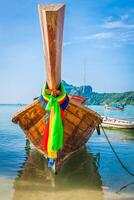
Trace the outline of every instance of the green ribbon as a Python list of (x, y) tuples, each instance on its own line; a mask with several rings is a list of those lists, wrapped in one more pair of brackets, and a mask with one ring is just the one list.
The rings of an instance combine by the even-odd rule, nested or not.
[(63, 144), (63, 126), (61, 117), (61, 113), (59, 104), (56, 98), (52, 96), (51, 96), (49, 101), (46, 107), (46, 110), (51, 111), (52, 107), (54, 107), (54, 118), (52, 132), (52, 137), (51, 141), (50, 145), (51, 143), (51, 148), (53, 151), (57, 151), (62, 148)]
[(45, 99), (49, 100), (47, 104), (46, 109), (47, 111), (51, 111), (52, 107), (54, 107), (54, 118), (52, 130), (52, 136), (51, 141), (50, 145), (51, 143), (51, 148), (53, 151), (57, 151), (61, 149), (63, 146), (63, 126), (61, 116), (61, 110), (60, 106), (58, 102), (58, 100), (62, 99), (66, 94), (65, 88), (64, 87), (61, 82), (61, 95), (57, 97), (55, 97), (51, 95), (45, 94), (46, 84), (43, 90), (42, 94), (44, 98)]

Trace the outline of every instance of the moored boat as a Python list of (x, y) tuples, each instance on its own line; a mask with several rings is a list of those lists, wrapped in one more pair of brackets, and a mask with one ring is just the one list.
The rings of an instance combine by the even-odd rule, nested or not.
[(124, 110), (125, 106), (121, 104), (110, 104), (112, 105), (108, 104), (105, 104), (104, 107), (106, 110)]
[[(68, 96), (65, 91), (61, 79), (61, 65), (62, 43), (62, 37), (64, 16), (64, 12), (65, 6), (61, 4), (57, 5), (39, 5), (39, 12), (41, 29), (42, 33), (43, 43), (43, 47), (45, 52), (46, 70), (46, 83), (42, 91), (42, 95), (31, 104), (27, 106), (23, 109), (18, 112), (13, 116), (12, 121), (19, 124), (28, 138), (39, 151), (47, 158), (51, 161), (52, 160), (48, 158), (53, 158), (53, 162), (49, 163), (55, 172), (59, 171), (64, 161), (81, 148), (82, 148), (91, 136), (96, 127), (98, 128), (99, 125), (102, 121), (101, 116), (95, 112), (83, 106), (82, 104), (86, 99), (81, 97)], [(56, 142), (51, 139), (55, 138)], [(62, 128), (64, 133), (62, 134)], [(52, 135), (54, 131), (55, 135)], [(56, 116), (54, 119), (54, 114)]]
[(102, 126), (106, 128), (110, 128), (123, 129), (134, 129), (134, 122), (126, 120), (121, 119), (117, 119), (108, 117), (102, 116), (103, 121), (102, 122)]

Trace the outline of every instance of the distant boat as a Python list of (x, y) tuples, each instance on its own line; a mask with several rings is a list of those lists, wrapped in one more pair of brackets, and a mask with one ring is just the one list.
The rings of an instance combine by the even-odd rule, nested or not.
[(126, 105), (120, 104), (114, 104), (108, 105), (110, 104), (105, 104), (104, 107), (105, 109), (110, 110), (124, 110), (125, 106)]
[(103, 122), (102, 121), (102, 126), (105, 128), (111, 128), (126, 129), (134, 129), (134, 122), (128, 121), (129, 120), (117, 119), (108, 117), (102, 116)]

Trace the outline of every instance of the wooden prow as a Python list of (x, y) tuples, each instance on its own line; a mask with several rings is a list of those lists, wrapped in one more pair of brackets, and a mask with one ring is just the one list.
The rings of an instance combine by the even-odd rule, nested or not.
[[(101, 116), (96, 113), (88, 108), (81, 105), (86, 99), (78, 96), (70, 96), (70, 100), (68, 105), (64, 112), (63, 126), (64, 134), (64, 145), (62, 149), (58, 151), (58, 157), (59, 158), (55, 159), (55, 163), (53, 166), (53, 171), (57, 172), (61, 169), (64, 164), (71, 156), (82, 148), (89, 139), (95, 129), (102, 121)], [(41, 28), (42, 31), (43, 45), (45, 52), (47, 83), (45, 88), (48, 94), (52, 94), (54, 96), (60, 95), (61, 89), (61, 84), (60, 86), (61, 78), (61, 63), (62, 41), (63, 26), (64, 16), (64, 5), (39, 5), (39, 9)], [(49, 112), (45, 108), (44, 102), (41, 96), (32, 103), (33, 104), (28, 105), (19, 111), (12, 117), (12, 121), (20, 126), (24, 132), (26, 136), (35, 147), (47, 158), (48, 154), (42, 148), (43, 141), (44, 137), (44, 131), (48, 126), (48, 120)], [(52, 98), (51, 101), (56, 100)]]
[(64, 15), (65, 5), (63, 4), (54, 5), (52, 4), (48, 4), (44, 5), (40, 4), (38, 7), (39, 13), (40, 23), (42, 35), (43, 45), (44, 53), (45, 57), (46, 69), (46, 80), (48, 85), (48, 89), (52, 90), (53, 91), (57, 91), (55, 90), (59, 87), (61, 80), (61, 69), (62, 49), (62, 43), (63, 33)]

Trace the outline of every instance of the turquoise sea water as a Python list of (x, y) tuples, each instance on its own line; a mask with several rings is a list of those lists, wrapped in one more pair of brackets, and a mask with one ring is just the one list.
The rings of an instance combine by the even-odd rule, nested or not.
[[(81, 199), (85, 200), (92, 199), (101, 200), (99, 199), (112, 200), (116, 199), (127, 200), (134, 199), (134, 177), (131, 176), (121, 167), (110, 148), (102, 132), (100, 136), (95, 132), (87, 144), (87, 149), (84, 150), (79, 154), (74, 157), (66, 164), (64, 169), (60, 174), (56, 176), (56, 181), (49, 171), (46, 172), (46, 167), (44, 159), (33, 150), (28, 151), (26, 147), (26, 139), (24, 134), (19, 127), (11, 122), (11, 117), (17, 110), (23, 107), (19, 105), (1, 105), (0, 108), (0, 200), (6, 200), (15, 199), (19, 200), (24, 199), (40, 200), (45, 199)], [(106, 130), (106, 132), (110, 140), (119, 156), (125, 165), (134, 173), (134, 131)], [(110, 117), (123, 118), (134, 118), (134, 106), (127, 106), (124, 111), (112, 111), (106, 112), (102, 106), (91, 106), (89, 107), (102, 115), (106, 115)]]

